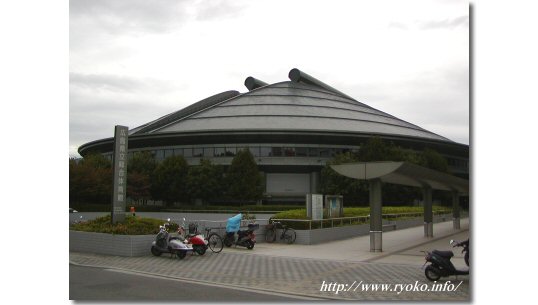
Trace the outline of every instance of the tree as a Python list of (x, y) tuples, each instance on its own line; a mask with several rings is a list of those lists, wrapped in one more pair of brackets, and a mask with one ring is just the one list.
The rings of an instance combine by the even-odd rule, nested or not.
[(171, 156), (162, 161), (155, 170), (153, 176), (153, 182), (151, 188), (152, 197), (157, 200), (163, 200), (167, 205), (171, 205), (175, 202), (180, 202), (187, 199), (187, 193), (186, 182), (188, 171), (188, 164), (182, 156)]
[(136, 152), (133, 157), (129, 160), (127, 168), (128, 173), (127, 180), (127, 196), (135, 201), (151, 198), (151, 178), (157, 166), (156, 162), (152, 154), (148, 151)]
[(127, 180), (127, 196), (135, 201), (147, 199), (151, 198), (151, 179), (149, 175), (148, 175), (133, 171), (128, 173)]
[(155, 159), (149, 150), (135, 153), (128, 163), (128, 169), (127, 167), (128, 172), (135, 172), (149, 176), (151, 176), (156, 168), (157, 164)]
[(111, 162), (100, 154), (91, 154), (86, 156), (81, 160), (70, 159), (69, 164), (69, 180), (70, 201), (74, 203), (106, 203), (110, 204), (112, 191), (112, 175)]
[(211, 199), (222, 197), (223, 171), (221, 166), (212, 164), (210, 160), (206, 159), (200, 159), (200, 165), (192, 166), (188, 169), (187, 184), (187, 190), (188, 194), (191, 199), (200, 199), (205, 202)]
[(381, 161), (404, 161), (408, 153), (396, 146), (392, 142), (388, 143), (388, 144), (378, 137), (371, 137), (365, 144), (361, 145), (358, 155), (358, 159), (362, 162)]
[(446, 159), (440, 154), (436, 151), (428, 148), (426, 148), (420, 155), (419, 165), (432, 169), (442, 172), (448, 172), (448, 164)]
[(231, 164), (228, 169), (226, 178), (228, 189), (228, 196), (232, 199), (239, 200), (241, 204), (250, 201), (255, 201), (261, 199), (263, 194), (263, 178), (261, 174), (258, 170), (257, 165), (252, 154), (247, 148), (239, 151), (233, 159)]

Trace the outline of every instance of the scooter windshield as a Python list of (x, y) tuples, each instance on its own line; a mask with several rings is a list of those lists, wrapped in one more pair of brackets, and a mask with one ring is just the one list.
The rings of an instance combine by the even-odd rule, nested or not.
[(242, 217), (242, 214), (240, 213), (228, 219), (226, 227), (226, 232), (236, 232), (239, 230)]

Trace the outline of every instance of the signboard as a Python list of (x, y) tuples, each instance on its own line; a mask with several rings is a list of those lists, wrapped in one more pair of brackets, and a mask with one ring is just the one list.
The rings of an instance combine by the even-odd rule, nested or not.
[(312, 220), (319, 220), (323, 219), (323, 195), (317, 194), (312, 194), (311, 203), (312, 207), (311, 210), (312, 216)]
[(335, 195), (328, 195), (325, 197), (326, 203), (326, 207), (328, 216), (331, 218), (343, 217), (343, 196)]
[(113, 175), (112, 214), (112, 223), (123, 222), (125, 219), (126, 193), (127, 177), (127, 163), (128, 141), (128, 127), (115, 125), (113, 160)]

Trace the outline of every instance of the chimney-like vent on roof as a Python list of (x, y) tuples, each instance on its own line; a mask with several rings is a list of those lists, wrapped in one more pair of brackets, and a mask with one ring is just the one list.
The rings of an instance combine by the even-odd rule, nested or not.
[(268, 84), (264, 82), (253, 77), (250, 76), (246, 78), (244, 83), (248, 90), (251, 91), (257, 88), (262, 87), (268, 85)]
[(337, 94), (350, 99), (354, 100), (356, 100), (351, 97), (326, 84), (307, 74), (303, 72), (296, 68), (293, 68), (289, 73), (288, 77), (291, 81), (299, 83), (300, 82), (307, 84), (316, 86), (326, 90), (331, 91)]

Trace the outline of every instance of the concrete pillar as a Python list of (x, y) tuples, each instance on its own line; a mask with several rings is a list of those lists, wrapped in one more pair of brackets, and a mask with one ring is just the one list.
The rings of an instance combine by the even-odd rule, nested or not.
[(370, 252), (382, 252), (382, 183), (380, 179), (373, 179), (369, 181), (369, 192), (370, 214)]
[(318, 192), (319, 183), (320, 177), (320, 172), (311, 172), (310, 175), (310, 193), (315, 194)]
[(431, 187), (427, 186), (424, 186), (423, 189), (424, 214), (424, 236), (427, 237), (433, 237), (433, 218), (432, 199), (432, 195), (433, 191)]
[(453, 229), (456, 230), (460, 230), (460, 211), (459, 200), (459, 196), (458, 192), (454, 191), (453, 193), (452, 191), (452, 200), (453, 220)]

